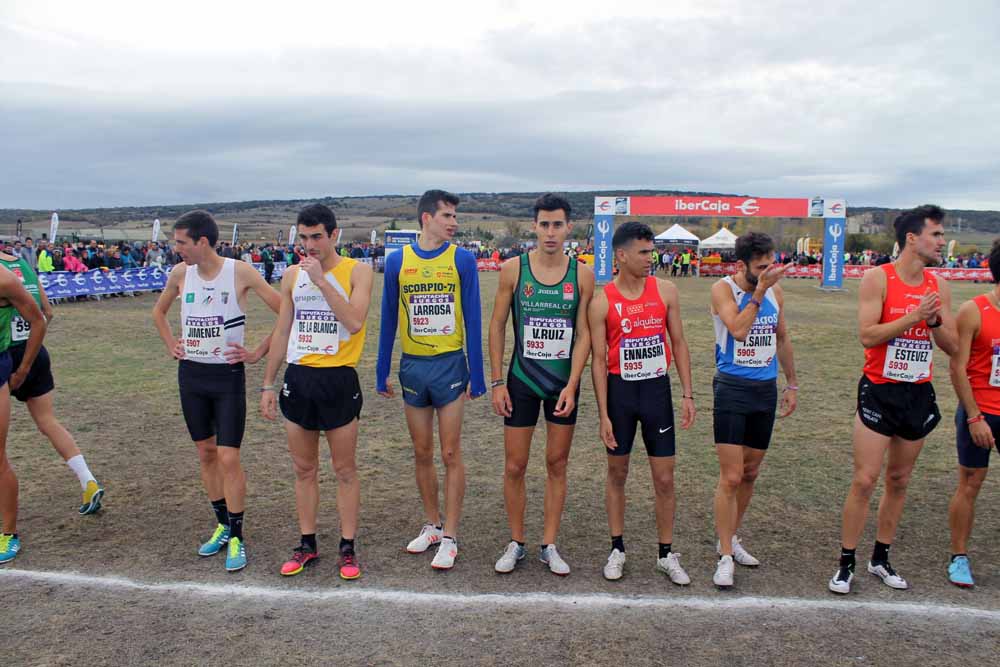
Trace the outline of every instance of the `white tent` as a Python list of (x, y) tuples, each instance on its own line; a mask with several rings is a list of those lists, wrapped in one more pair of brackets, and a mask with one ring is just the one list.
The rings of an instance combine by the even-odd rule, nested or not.
[(674, 224), (673, 226), (661, 233), (655, 237), (655, 242), (662, 244), (671, 244), (691, 246), (697, 247), (700, 242), (698, 237), (678, 224)]
[(706, 249), (715, 250), (734, 249), (737, 236), (726, 227), (722, 227), (714, 234), (701, 242), (701, 248)]

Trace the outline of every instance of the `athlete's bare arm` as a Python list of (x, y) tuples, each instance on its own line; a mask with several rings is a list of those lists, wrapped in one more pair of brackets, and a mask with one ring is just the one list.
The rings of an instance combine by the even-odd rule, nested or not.
[(951, 312), (951, 290), (947, 280), (939, 276), (935, 276), (938, 284), (938, 293), (940, 297), (940, 308), (938, 312), (942, 326), (929, 329), (934, 340), (940, 349), (950, 356), (956, 352), (958, 347), (958, 337), (956, 321)]
[[(575, 324), (575, 331), (576, 339), (572, 353), (571, 373), (567, 385), (561, 392), (556, 404), (554, 415), (562, 417), (570, 415), (576, 407), (576, 395), (586, 364), (591, 352), (591, 346), (588, 310), (595, 288), (595, 279), (593, 271), (585, 265), (581, 264), (577, 268), (578, 285), (580, 292), (577, 316)], [(571, 258), (570, 261), (577, 261)]]
[(866, 271), (860, 282), (858, 316), (860, 341), (864, 348), (871, 348), (885, 343), (927, 319), (934, 319), (941, 308), (941, 300), (937, 293), (931, 292), (925, 294), (916, 310), (890, 322), (880, 323), (886, 290), (886, 273), (881, 270)]
[(11, 390), (16, 390), (24, 381), (42, 345), (42, 341), (46, 332), (46, 322), (41, 310), (34, 299), (22, 284), (17, 276), (4, 267), (0, 267), (0, 294), (30, 325), (29, 337), (25, 345), (25, 352), (18, 368), (11, 375), (8, 381)]
[(607, 298), (603, 290), (596, 290), (595, 295), (588, 308), (588, 320), (591, 339), (592, 357), (591, 363), (593, 384), (600, 417), (600, 437), (605, 446), (612, 450), (617, 448), (607, 408), (607, 356), (606, 319), (608, 311), (608, 303)]
[(39, 281), (37, 286), (41, 303), (41, 309), (47, 323), (51, 324), (54, 314), (54, 310), (40, 281)]
[[(336, 317), (352, 335), (358, 333), (365, 324), (371, 295), (372, 270), (369, 265), (359, 262), (366, 269), (360, 269), (357, 265), (352, 271), (352, 293), (349, 301), (331, 284), (325, 278), (321, 263), (313, 257), (306, 257), (299, 265), (301, 271), (305, 271), (314, 284), (318, 286), (325, 299)], [(362, 275), (367, 272), (367, 289), (361, 289), (359, 294), (354, 293), (355, 273), (359, 276), (359, 281), (363, 281)]]
[(261, 391), (260, 408), (261, 414), (264, 418), (274, 421), (277, 417), (277, 394), (274, 388), (277, 373), (285, 357), (294, 314), (294, 304), (292, 298), (292, 293), (299, 268), (290, 267), (282, 275), (280, 290), (280, 305), (277, 320), (271, 335), (271, 345), (268, 353), (263, 385), (272, 389)]
[(797, 406), (797, 376), (794, 363), (793, 349), (788, 330), (785, 316), (783, 291), (780, 287), (775, 286), (773, 290), (779, 306), (778, 321), (776, 331), (777, 354), (780, 366), (786, 377), (787, 386), (782, 390), (779, 418), (787, 417), (793, 413)]
[[(979, 334), (982, 319), (977, 304), (971, 300), (966, 302), (959, 308), (957, 320), (957, 333), (958, 337), (957, 348), (950, 356), (949, 370), (955, 392), (968, 417), (974, 417), (982, 413), (975, 399), (967, 374), (967, 370), (973, 341)], [(972, 440), (976, 446), (989, 449), (996, 444), (990, 427), (984, 420), (969, 425)]]
[[(264, 301), (273, 312), (277, 313), (280, 306), (280, 294), (265, 281), (261, 275), (252, 265), (238, 260), (235, 265), (235, 277), (240, 307), (245, 313), (247, 309), (247, 294), (251, 289)], [(243, 362), (252, 364), (256, 363), (268, 353), (271, 337), (269, 333), (252, 352), (236, 342), (228, 342), (224, 356), (228, 363), (233, 364)]]
[(673, 357), (682, 386), (682, 414), (681, 427), (686, 430), (694, 423), (696, 416), (696, 411), (693, 394), (690, 353), (684, 334), (679, 301), (679, 293), (675, 285), (671, 282), (657, 277), (657, 285), (660, 297), (666, 307), (667, 315), (667, 330), (670, 338)]
[[(520, 256), (504, 261), (501, 266), (499, 282), (489, 327), (488, 340), (488, 348), (491, 371), (491, 380), (503, 379), (503, 357), (505, 349), (505, 337), (508, 318), (519, 274)], [(511, 417), (512, 407), (508, 389), (504, 384), (492, 388), (491, 398), (494, 411), (498, 416)]]
[(186, 264), (178, 263), (171, 270), (164, 288), (152, 309), (153, 322), (170, 355), (177, 359), (183, 359), (185, 355), (183, 341), (174, 337), (167, 319), (167, 315), (173, 303), (180, 294), (180, 287), (183, 283), (186, 271)]

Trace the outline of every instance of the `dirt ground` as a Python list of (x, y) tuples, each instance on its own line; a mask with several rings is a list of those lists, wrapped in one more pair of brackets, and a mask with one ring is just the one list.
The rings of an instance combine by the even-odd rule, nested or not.
[[(257, 416), (256, 403), (263, 363), (248, 370), (250, 416), (243, 452), (249, 482), (246, 532), (250, 566), (240, 574), (225, 573), (221, 557), (199, 560), (194, 551), (215, 524), (198, 476), (197, 458), (181, 418), (174, 366), (148, 318), (154, 295), (59, 306), (48, 339), (58, 386), (56, 406), (108, 493), (104, 510), (95, 517), (78, 517), (79, 486), (16, 403), (7, 452), (21, 480), (20, 532), (25, 550), (5, 571), (66, 572), (157, 582), (256, 586), (283, 591), (368, 590), (516, 596), (535, 593), (651, 596), (679, 602), (677, 608), (571, 608), (557, 603), (510, 607), (442, 601), (432, 603), (233, 597), (166, 590), (150, 591), (0, 577), (5, 596), (3, 645), (11, 664), (135, 663), (196, 664), (221, 659), (235, 664), (284, 662), (294, 658), (322, 664), (410, 664), (440, 657), (481, 664), (605, 663), (768, 664), (895, 664), (920, 658), (938, 664), (999, 664), (1000, 621), (970, 613), (916, 615), (856, 606), (855, 602), (909, 603), (1000, 610), (999, 526), (989, 511), (998, 500), (996, 479), (986, 480), (970, 550), (978, 588), (964, 592), (947, 583), (947, 504), (955, 484), (954, 399), (943, 354), (937, 358), (935, 384), (945, 420), (929, 439), (910, 488), (909, 503), (892, 552), (894, 565), (913, 585), (908, 592), (891, 591), (865, 573), (839, 609), (718, 609), (684, 605), (686, 599), (751, 596), (829, 600), (826, 583), (836, 567), (841, 506), (850, 478), (850, 429), (862, 354), (855, 333), (856, 284), (845, 294), (821, 294), (813, 281), (786, 282), (786, 305), (799, 368), (800, 410), (779, 423), (741, 537), (764, 564), (757, 570), (738, 569), (735, 590), (718, 593), (710, 583), (715, 561), (711, 501), (717, 471), (711, 433), (712, 330), (708, 307), (709, 278), (680, 281), (685, 329), (692, 349), (698, 419), (691, 431), (678, 433), (676, 545), (693, 583), (680, 589), (654, 570), (656, 545), (650, 477), (639, 442), (634, 451), (625, 537), (629, 559), (624, 580), (608, 583), (600, 575), (609, 547), (603, 500), (604, 460), (588, 371), (584, 378), (578, 429), (569, 466), (569, 494), (558, 545), (574, 571), (568, 578), (553, 577), (537, 560), (544, 472), (544, 436), (536, 436), (527, 485), (529, 557), (512, 576), (494, 575), (492, 565), (509, 538), (502, 498), (502, 426), (485, 397), (467, 405), (463, 446), (468, 483), (457, 566), (445, 574), (430, 569), (431, 554), (410, 557), (402, 549), (423, 523), (400, 399), (384, 400), (373, 391), (381, 279), (376, 282), (361, 380), (366, 395), (358, 458), (363, 487), (359, 554), (365, 575), (357, 583), (338, 580), (333, 557), (338, 536), (333, 478), (327, 463), (321, 481), (320, 552), (329, 556), (296, 578), (284, 579), (276, 571), (298, 541), (291, 470), (281, 427)], [(256, 302), (248, 314), (250, 342), (256, 342), (269, 330), (273, 318)], [(485, 330), (496, 284), (495, 274), (482, 274)], [(985, 286), (954, 285), (955, 306)], [(873, 541), (871, 520), (858, 554), (865, 559)]]

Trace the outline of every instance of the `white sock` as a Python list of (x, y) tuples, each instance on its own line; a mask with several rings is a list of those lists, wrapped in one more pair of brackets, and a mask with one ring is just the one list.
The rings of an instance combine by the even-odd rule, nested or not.
[(95, 478), (90, 471), (86, 463), (82, 454), (73, 457), (66, 461), (67, 464), (79, 479), (82, 489), (86, 490), (87, 482), (92, 480), (96, 482)]

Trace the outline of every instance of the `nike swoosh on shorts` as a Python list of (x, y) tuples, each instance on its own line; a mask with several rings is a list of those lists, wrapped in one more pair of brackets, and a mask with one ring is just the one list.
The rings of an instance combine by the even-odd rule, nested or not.
[(664, 429), (659, 429), (659, 433), (662, 434), (668, 431), (673, 427), (671, 426), (668, 427)]

